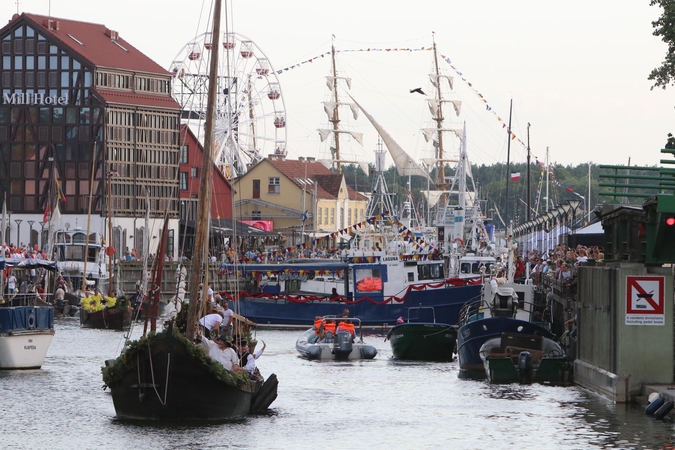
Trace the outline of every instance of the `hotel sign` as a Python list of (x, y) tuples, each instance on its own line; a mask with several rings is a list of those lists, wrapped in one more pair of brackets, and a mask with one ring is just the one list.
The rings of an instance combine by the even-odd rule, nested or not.
[(3, 104), (22, 105), (67, 105), (68, 101), (68, 95), (60, 96), (50, 96), (40, 93), (14, 93), (12, 94), (3, 94), (2, 96)]

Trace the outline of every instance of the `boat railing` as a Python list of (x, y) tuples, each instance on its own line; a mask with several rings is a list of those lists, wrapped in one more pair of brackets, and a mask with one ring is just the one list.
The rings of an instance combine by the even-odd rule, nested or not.
[(44, 294), (40, 295), (34, 292), (28, 293), (21, 293), (9, 294), (2, 299), (5, 300), (4, 305), (1, 301), (0, 304), (2, 306), (9, 306), (13, 307), (18, 306), (43, 306), (45, 301), (53, 295)]
[(421, 305), (417, 307), (412, 307), (408, 308), (407, 313), (407, 320), (408, 324), (411, 320), (410, 319), (410, 315), (411, 311), (416, 311), (429, 310), (431, 311), (432, 319), (432, 323), (436, 323), (435, 312), (435, 311), (434, 307), (428, 306), (421, 306)]

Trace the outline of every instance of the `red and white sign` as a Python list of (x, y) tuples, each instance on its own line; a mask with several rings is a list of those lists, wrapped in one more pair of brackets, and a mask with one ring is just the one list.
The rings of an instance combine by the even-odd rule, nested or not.
[(627, 276), (626, 281), (626, 312), (625, 325), (640, 325), (661, 326), (665, 325), (665, 277), (661, 276)]

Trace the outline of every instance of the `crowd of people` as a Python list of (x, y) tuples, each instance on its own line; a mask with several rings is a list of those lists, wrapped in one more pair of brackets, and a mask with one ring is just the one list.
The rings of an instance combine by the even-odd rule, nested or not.
[(604, 255), (603, 248), (598, 246), (588, 247), (580, 245), (574, 248), (567, 248), (563, 245), (558, 245), (554, 249), (541, 253), (536, 250), (531, 250), (527, 255), (525, 261), (522, 256), (517, 256), (515, 276), (516, 280), (525, 276), (526, 264), (529, 263), (531, 278), (538, 284), (548, 280), (556, 281), (568, 287), (576, 285), (578, 266), (591, 260), (601, 263), (604, 259)]

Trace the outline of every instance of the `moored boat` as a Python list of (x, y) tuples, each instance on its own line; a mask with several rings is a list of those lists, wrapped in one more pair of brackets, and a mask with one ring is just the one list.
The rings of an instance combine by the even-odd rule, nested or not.
[[(337, 324), (338, 328), (335, 333), (331, 330), (324, 331), (322, 326), (321, 329), (311, 328), (300, 335), (296, 342), (296, 348), (300, 355), (311, 360), (342, 360), (373, 359), (377, 354), (377, 350), (374, 346), (364, 343), (360, 320), (356, 318), (349, 318), (334, 316), (326, 316), (322, 318), (322, 323), (333, 322), (333, 330)], [(340, 331), (338, 322), (346, 322), (353, 325), (354, 335), (349, 331)]]
[(408, 309), (407, 320), (397, 323), (388, 333), (386, 338), (390, 343), (394, 359), (430, 361), (452, 361), (455, 350), (457, 334), (455, 327), (449, 324), (436, 322), (433, 308), (418, 307)]
[(528, 383), (532, 382), (561, 385), (568, 384), (570, 380), (570, 364), (561, 346), (552, 339), (538, 335), (528, 335), (504, 332), (501, 336), (488, 340), (481, 346), (480, 355), (483, 360), (486, 377), (490, 383)]

